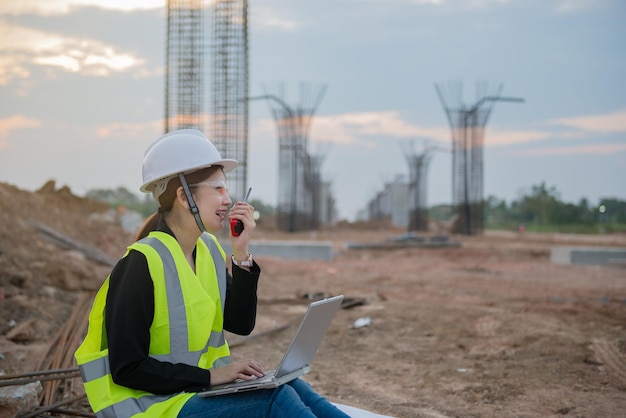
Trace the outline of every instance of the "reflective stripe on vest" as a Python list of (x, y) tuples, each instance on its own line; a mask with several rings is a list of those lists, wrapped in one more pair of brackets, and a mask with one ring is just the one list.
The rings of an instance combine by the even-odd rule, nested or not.
[(149, 407), (160, 402), (166, 401), (172, 397), (172, 395), (150, 395), (137, 398), (128, 398), (122, 401), (101, 410), (96, 413), (97, 418), (115, 418), (128, 417), (145, 412)]
[[(163, 272), (164, 280), (155, 282), (155, 287), (164, 285), (168, 308), (167, 315), (169, 322), (169, 352), (165, 354), (149, 354), (154, 359), (176, 363), (182, 363), (199, 366), (201, 358), (212, 346), (214, 355), (219, 357), (213, 359), (211, 367), (220, 367), (231, 362), (221, 324), (214, 324), (221, 331), (211, 330), (208, 340), (202, 349), (193, 351), (189, 349), (189, 332), (185, 309), (173, 309), (184, 305), (183, 289), (173, 254), (159, 237), (168, 240), (172, 236), (156, 232), (129, 247), (144, 253), (150, 267), (155, 258), (142, 250), (141, 246), (146, 245), (153, 249), (159, 257)], [(87, 353), (78, 355), (82, 347), (77, 352), (77, 359), (87, 394), (106, 384), (110, 401), (99, 399), (101, 409), (95, 414), (99, 417), (128, 417), (145, 412), (149, 408), (155, 412), (145, 416), (156, 416), (174, 406), (173, 402), (185, 402), (192, 394), (155, 395), (118, 386), (112, 381), (107, 350), (103, 346), (100, 357), (95, 358)], [(213, 236), (204, 232), (200, 238), (210, 252), (217, 279), (217, 288), (221, 304), (220, 316), (222, 314), (226, 292), (226, 273), (225, 254)], [(196, 258), (200, 258), (198, 252), (207, 252), (198, 242)], [(80, 364), (79, 358), (88, 357), (92, 360)], [(94, 303), (95, 310), (98, 300), (103, 303), (106, 293)], [(117, 396), (118, 402), (110, 398)], [(204, 263), (210, 260), (197, 260)], [(104, 326), (102, 318), (98, 318), (102, 324)]]

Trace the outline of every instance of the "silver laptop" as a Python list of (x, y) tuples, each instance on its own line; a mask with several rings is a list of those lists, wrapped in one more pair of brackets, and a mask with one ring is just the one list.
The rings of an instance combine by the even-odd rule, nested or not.
[(334, 316), (341, 306), (344, 296), (340, 295), (311, 303), (302, 319), (299, 327), (282, 359), (275, 370), (268, 371), (264, 377), (259, 378), (248, 381), (238, 381), (223, 385), (217, 385), (199, 392), (197, 396), (206, 397), (254, 390), (274, 388), (286, 383), (311, 371), (310, 364), (323, 338), (327, 331)]

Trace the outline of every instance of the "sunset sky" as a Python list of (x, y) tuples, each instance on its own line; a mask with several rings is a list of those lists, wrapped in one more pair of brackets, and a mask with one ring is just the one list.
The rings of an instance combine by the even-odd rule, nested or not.
[[(323, 155), (322, 177), (331, 181), (341, 218), (353, 219), (386, 183), (409, 172), (405, 154), (435, 147), (428, 172), (428, 205), (452, 202), (451, 142), (451, 129), (434, 84), (463, 83), (462, 102), (470, 107), (480, 98), (475, 87), (482, 82), (493, 92), (502, 83), (502, 96), (524, 98), (524, 103), (495, 102), (485, 133), (484, 174), (485, 197), (493, 195), (510, 202), (540, 183), (557, 188), (563, 201), (575, 203), (585, 197), (594, 205), (603, 197), (626, 198), (626, 2), (619, 0), (320, 0), (312, 1), (250, 0), (250, 95), (262, 95), (265, 87), (282, 83), (286, 89), (284, 100), (292, 106), (300, 105), (299, 88), (302, 83), (326, 88), (310, 130), (310, 152)], [(0, 0), (0, 180), (33, 191), (51, 179), (81, 195), (89, 189), (125, 187), (137, 193), (141, 180), (141, 162), (145, 148), (163, 132), (166, 2), (153, 0)], [(267, 102), (250, 102), (249, 177), (254, 199), (277, 204), (277, 131)]]

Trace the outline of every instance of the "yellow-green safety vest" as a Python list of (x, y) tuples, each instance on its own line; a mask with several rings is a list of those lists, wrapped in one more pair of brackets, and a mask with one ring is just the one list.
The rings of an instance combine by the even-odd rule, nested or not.
[[(157, 360), (192, 365), (207, 369), (220, 367), (230, 363), (230, 351), (223, 332), (223, 312), (226, 288), (226, 273), (225, 254), (216, 237), (206, 232), (201, 235), (196, 245), (196, 274), (192, 270), (175, 238), (165, 232), (153, 231), (145, 238), (129, 246), (125, 256), (133, 249), (145, 254), (154, 287), (154, 316), (150, 331), (149, 356)], [(87, 335), (75, 354), (89, 402), (98, 418), (155, 417), (176, 416), (186, 402), (194, 394), (184, 392), (168, 395), (158, 395), (118, 385), (113, 382), (110, 370), (104, 316), (110, 277), (109, 275), (96, 295), (89, 318), (89, 325)]]

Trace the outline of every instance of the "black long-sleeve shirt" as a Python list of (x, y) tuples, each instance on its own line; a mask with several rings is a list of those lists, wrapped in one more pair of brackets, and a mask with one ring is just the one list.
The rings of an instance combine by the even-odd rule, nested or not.
[[(154, 289), (146, 258), (141, 252), (131, 250), (129, 254), (118, 262), (110, 276), (105, 312), (106, 337), (108, 342), (110, 366), (114, 383), (156, 394), (169, 394), (184, 391), (194, 392), (210, 386), (210, 372), (201, 368), (184, 364), (160, 361), (149, 357), (150, 329), (154, 314)], [(250, 272), (233, 265), (233, 276), (227, 271), (227, 286), (224, 310), (224, 329), (240, 335), (248, 335), (255, 326), (257, 299), (257, 285), (261, 270), (255, 262)], [(165, 225), (160, 225), (159, 229), (172, 235), (172, 231)]]

